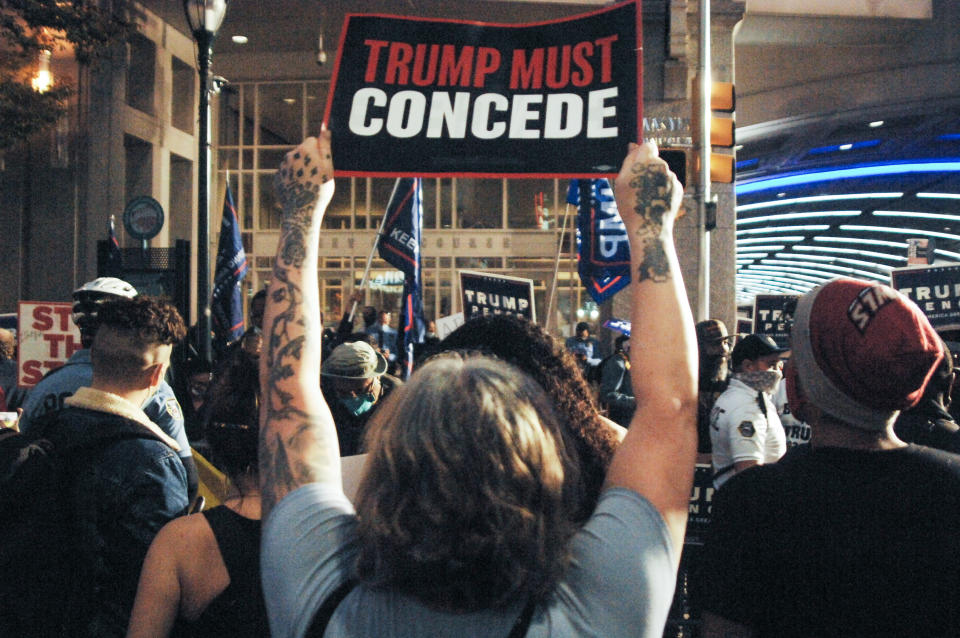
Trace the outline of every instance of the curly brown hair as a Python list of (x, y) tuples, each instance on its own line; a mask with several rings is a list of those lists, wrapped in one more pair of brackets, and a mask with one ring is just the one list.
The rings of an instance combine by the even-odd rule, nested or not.
[(513, 364), (536, 380), (546, 391), (564, 427), (564, 439), (580, 459), (583, 503), (573, 514), (576, 521), (585, 521), (592, 512), (598, 500), (608, 467), (619, 442), (617, 436), (599, 417), (594, 396), (573, 356), (560, 343), (539, 326), (526, 320), (504, 314), (471, 319), (445, 338), (437, 347), (439, 351), (461, 350), (482, 352)]
[(183, 321), (175, 306), (166, 301), (149, 297), (140, 296), (133, 299), (118, 299), (104, 303), (98, 314), (99, 327), (91, 348), (91, 359), (94, 369), (94, 376), (109, 380), (122, 386), (137, 382), (142, 372), (156, 363), (166, 364), (169, 359), (169, 352), (160, 353), (185, 337), (186, 331)]
[(103, 304), (98, 313), (99, 327), (108, 326), (119, 332), (131, 333), (144, 344), (157, 345), (172, 345), (182, 340), (186, 335), (186, 327), (176, 307), (167, 300), (141, 295), (133, 299), (122, 299), (112, 300)]
[(368, 460), (357, 498), (359, 549), (357, 572), (363, 581), (375, 587), (386, 587), (411, 595), (431, 606), (459, 612), (508, 606), (519, 598), (538, 597), (552, 590), (567, 564), (569, 540), (577, 528), (568, 515), (576, 500), (569, 489), (579, 471), (577, 462), (566, 453), (560, 425), (541, 386), (514, 367), (481, 355), (467, 358), (451, 355), (432, 359), (391, 395), (372, 418), (367, 436)]

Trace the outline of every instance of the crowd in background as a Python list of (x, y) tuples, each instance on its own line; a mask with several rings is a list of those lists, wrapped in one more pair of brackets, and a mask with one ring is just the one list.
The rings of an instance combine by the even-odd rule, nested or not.
[[(960, 582), (953, 520), (960, 499), (960, 430), (950, 412), (955, 376), (952, 350), (913, 303), (886, 286), (845, 279), (824, 284), (800, 299), (789, 347), (761, 334), (731, 335), (720, 320), (692, 322), (671, 237), (682, 189), (652, 145), (631, 146), (613, 190), (632, 244), (631, 335), (618, 336), (607, 352), (584, 322), (563, 342), (524, 319), (504, 315), (473, 318), (440, 340), (431, 321), (413, 375), (404, 381), (391, 310), (362, 307), (357, 328), (350, 309), (333, 328), (324, 329), (316, 291), (316, 242), (333, 187), (329, 133), (290, 151), (276, 179), (284, 216), (273, 279), (250, 300), (248, 329), (209, 363), (199, 356), (176, 308), (115, 278), (97, 278), (73, 292), (73, 315), (84, 347), (27, 393), (12, 384), (9, 336), (0, 332), (0, 411), (21, 410), (16, 427), (0, 430), (1, 635), (70, 636), (586, 636), (661, 636), (671, 610), (698, 454), (710, 454), (714, 517), (690, 584), (699, 622), (688, 626), (703, 636), (944, 636), (960, 634), (960, 617), (950, 599)], [(211, 466), (229, 488), (210, 489)]]

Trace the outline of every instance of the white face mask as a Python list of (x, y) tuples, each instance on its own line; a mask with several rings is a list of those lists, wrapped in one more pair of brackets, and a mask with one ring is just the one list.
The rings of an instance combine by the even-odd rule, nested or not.
[(763, 370), (737, 373), (735, 377), (753, 389), (764, 392), (768, 394), (773, 394), (776, 390), (783, 376), (781, 369), (769, 369)]

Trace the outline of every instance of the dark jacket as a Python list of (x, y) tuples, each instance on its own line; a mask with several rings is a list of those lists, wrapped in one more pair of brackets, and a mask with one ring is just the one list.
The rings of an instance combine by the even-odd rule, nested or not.
[(943, 450), (954, 453), (960, 453), (960, 428), (943, 406), (931, 399), (924, 398), (918, 405), (908, 410), (901, 412), (894, 426), (894, 430), (898, 438), (906, 442)]
[(106, 428), (129, 433), (127, 437), (93, 448), (88, 458), (74, 476), (69, 494), (74, 538), (73, 582), (63, 584), (64, 602), (73, 620), (69, 624), (76, 636), (121, 637), (125, 634), (137, 588), (140, 570), (148, 548), (159, 529), (172, 519), (186, 512), (188, 505), (186, 471), (171, 441), (133, 405), (115, 396), (82, 387), (73, 397), (67, 399), (65, 408), (45, 425), (43, 433), (60, 447), (80, 445), (92, 440), (94, 430)]
[(601, 364), (601, 377), (599, 399), (602, 406), (607, 408), (609, 418), (624, 427), (628, 427), (636, 406), (627, 360), (624, 354), (618, 352), (606, 358)]

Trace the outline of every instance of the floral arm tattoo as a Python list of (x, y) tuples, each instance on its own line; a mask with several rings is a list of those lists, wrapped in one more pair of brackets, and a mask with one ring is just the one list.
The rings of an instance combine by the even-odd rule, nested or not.
[(670, 268), (664, 244), (666, 240), (663, 236), (664, 217), (670, 210), (674, 186), (665, 164), (635, 164), (629, 185), (637, 191), (637, 203), (634, 210), (641, 220), (641, 225), (634, 231), (642, 243), (643, 255), (639, 268), (638, 281), (651, 280), (658, 283), (666, 282), (670, 275)]
[(268, 293), (268, 308), (265, 319), (265, 341), (260, 375), (263, 401), (261, 412), (260, 470), (263, 518), (284, 495), (302, 485), (323, 478), (330, 468), (330, 460), (318, 443), (325, 435), (322, 429), (328, 426), (321, 415), (308, 408), (298, 376), (309, 366), (319, 366), (319, 356), (312, 353), (319, 348), (318, 336), (312, 333), (319, 310), (316, 290), (311, 294), (304, 292), (316, 287), (309, 273), (316, 273), (317, 263), (316, 243), (326, 198), (321, 195), (321, 185), (332, 179), (332, 165), (328, 147), (311, 138), (287, 156), (275, 177), (275, 189), (283, 210), (279, 244)]

